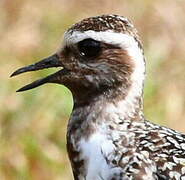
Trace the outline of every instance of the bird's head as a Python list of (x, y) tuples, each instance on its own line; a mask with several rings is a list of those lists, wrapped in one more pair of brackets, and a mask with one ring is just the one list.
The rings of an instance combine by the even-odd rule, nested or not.
[(77, 100), (81, 101), (94, 98), (102, 94), (109, 97), (116, 98), (116, 91), (123, 96), (127, 95), (133, 83), (136, 83), (142, 92), (142, 87), (145, 70), (145, 66), (142, 47), (135, 28), (133, 26), (127, 19), (121, 16), (113, 15), (103, 15), (85, 19), (74, 25), (65, 32), (63, 42), (61, 47), (55, 54), (36, 63), (19, 69), (10, 76), (14, 76), (26, 72), (39, 70), (54, 67), (61, 67), (61, 70), (44, 78), (27, 85), (17, 91), (23, 91), (31, 89), (47, 83), (56, 83), (64, 85), (70, 89)]

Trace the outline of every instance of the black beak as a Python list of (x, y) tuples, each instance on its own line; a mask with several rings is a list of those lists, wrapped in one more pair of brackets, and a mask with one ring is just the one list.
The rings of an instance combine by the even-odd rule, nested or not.
[(12, 77), (20, 74), (23, 73), (31, 71), (35, 71), (47, 68), (56, 67), (63, 67), (63, 69), (59, 71), (44, 78), (34, 81), (34, 82), (27, 85), (23, 87), (16, 91), (19, 92), (29, 90), (37, 87), (42, 85), (46, 83), (59, 83), (61, 82), (61, 78), (62, 76), (67, 74), (68, 73), (67, 69), (65, 69), (62, 63), (59, 59), (59, 56), (56, 54), (53, 55), (38, 62), (34, 64), (27, 66), (24, 67), (17, 70), (13, 73), (12, 73), (10, 77)]

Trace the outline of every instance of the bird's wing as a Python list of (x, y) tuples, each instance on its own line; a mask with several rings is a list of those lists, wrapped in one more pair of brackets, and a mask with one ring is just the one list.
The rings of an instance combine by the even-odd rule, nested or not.
[[(115, 152), (110, 155), (106, 157), (108, 161), (113, 168), (118, 167), (122, 168), (122, 174), (130, 179), (152, 179), (170, 179), (179, 180), (185, 177), (185, 135), (165, 127), (159, 126), (149, 122), (145, 121), (144, 126), (143, 123), (135, 125), (130, 125), (130, 130), (127, 137), (120, 135), (119, 140), (114, 140)], [(135, 137), (131, 137), (130, 133)], [(130, 143), (129, 140), (129, 135), (130, 137)]]

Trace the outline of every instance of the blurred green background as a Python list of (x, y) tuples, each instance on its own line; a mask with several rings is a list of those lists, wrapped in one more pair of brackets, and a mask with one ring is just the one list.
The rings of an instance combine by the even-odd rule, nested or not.
[(18, 68), (34, 62), (55, 52), (61, 43), (63, 32), (72, 24), (86, 17), (97, 15), (110, 13), (123, 15), (129, 17), (138, 29), (140, 35), (144, 45), (147, 62), (147, 75), (145, 89), (145, 112), (147, 119), (152, 121), (175, 129), (185, 133), (185, 22), (185, 0), (157, 0), (153, 1), (145, 0), (94, 0), (90, 1), (84, 0), (46, 0), (42, 1), (34, 0), (0, 0), (0, 91), (0, 180), (54, 180), (63, 179), (68, 180), (72, 179), (72, 175), (65, 147), (66, 141), (65, 136), (67, 123), (72, 107), (72, 95), (65, 87), (57, 85), (46, 85), (24, 93), (14, 93), (17, 89), (25, 84), (52, 72), (53, 70), (40, 71), (35, 73), (30, 73), (14, 78), (10, 79), (9, 75)]

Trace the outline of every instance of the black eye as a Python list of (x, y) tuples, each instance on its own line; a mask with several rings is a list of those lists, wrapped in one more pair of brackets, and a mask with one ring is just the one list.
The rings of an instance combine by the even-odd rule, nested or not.
[(79, 42), (78, 44), (78, 48), (82, 56), (88, 57), (89, 58), (98, 56), (101, 50), (101, 43), (98, 41), (96, 41), (92, 39), (86, 39), (84, 40)]

